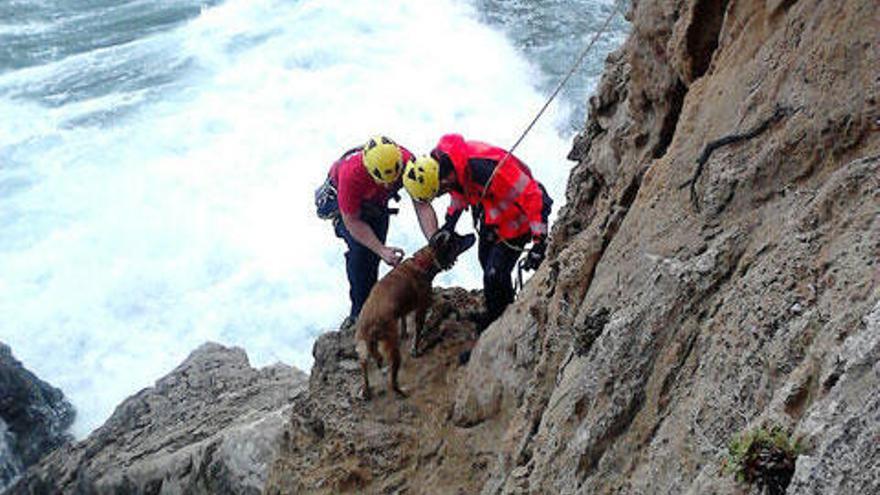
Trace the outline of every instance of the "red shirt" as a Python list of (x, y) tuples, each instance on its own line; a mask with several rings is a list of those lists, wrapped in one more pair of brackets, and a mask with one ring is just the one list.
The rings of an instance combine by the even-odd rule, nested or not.
[[(363, 154), (361, 150), (356, 150), (343, 156), (332, 165), (329, 174), (337, 189), (337, 196), (340, 211), (345, 215), (356, 216), (360, 214), (362, 203), (368, 202), (382, 206), (386, 206), (390, 197), (402, 187), (402, 182), (400, 178), (388, 187), (375, 181), (368, 173), (363, 163)], [(400, 147), (404, 164), (414, 158), (412, 153), (404, 148)]]

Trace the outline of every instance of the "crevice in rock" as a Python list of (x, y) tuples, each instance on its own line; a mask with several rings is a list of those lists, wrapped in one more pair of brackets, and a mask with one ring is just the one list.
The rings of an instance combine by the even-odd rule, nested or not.
[(559, 218), (554, 225), (547, 256), (552, 259), (558, 254), (570, 239), (584, 230), (588, 224), (594, 204), (601, 193), (607, 186), (602, 176), (590, 169), (587, 163), (582, 163), (573, 169), (567, 188), (566, 197), (566, 202), (560, 211)]
[(670, 392), (678, 381), (679, 374), (691, 355), (694, 349), (698, 334), (697, 332), (692, 332), (686, 339), (683, 346), (683, 351), (680, 352), (677, 360), (664, 379), (661, 388), (658, 401), (658, 408), (660, 413), (663, 413), (669, 404), (670, 400)]
[(573, 345), (576, 356), (582, 357), (586, 355), (592, 347), (592, 345), (601, 335), (609, 320), (610, 314), (608, 308), (603, 307), (585, 318), (582, 324), (577, 326)]
[(718, 40), (727, 6), (729, 0), (703, 0), (696, 3), (691, 21), (686, 34), (686, 46), (688, 55), (690, 59), (691, 80), (695, 80), (703, 76), (709, 69), (713, 55), (718, 46)]
[(637, 195), (641, 185), (643, 177), (648, 167), (644, 167), (634, 174), (626, 188), (622, 192), (619, 200), (612, 204), (607, 215), (602, 222), (599, 227), (602, 232), (602, 239), (601, 246), (595, 254), (594, 259), (588, 271), (584, 274), (582, 290), (580, 291), (581, 297), (588, 292), (594, 276), (595, 271), (606, 251), (626, 217), (630, 207)]
[(644, 403), (645, 397), (644, 391), (640, 390), (617, 416), (616, 415), (603, 433), (601, 437), (589, 443), (587, 450), (579, 456), (578, 462), (577, 473), (578, 478), (582, 481), (586, 479), (595, 470), (608, 448), (617, 438), (627, 430)]
[(795, 388), (789, 396), (785, 398), (784, 409), (789, 416), (797, 420), (802, 418), (810, 402), (812, 390), (815, 386), (816, 379), (812, 376), (806, 382), (801, 384)]
[(143, 490), (145, 495), (158, 495), (161, 493), (163, 484), (163, 479), (154, 479), (147, 482)]
[[(632, 176), (629, 183), (620, 196), (617, 207), (612, 206), (611, 211), (603, 223), (602, 228), (604, 230), (602, 246), (599, 255), (600, 260), (608, 246), (616, 235), (639, 191), (642, 181), (644, 175), (648, 167), (644, 167)], [(589, 278), (592, 279), (592, 271)]]
[(198, 475), (193, 479), (192, 484), (195, 487), (200, 486), (205, 487), (209, 487), (212, 485), (212, 481), (209, 477), (211, 470), (211, 466), (214, 460), (214, 455), (220, 445), (217, 443), (211, 443), (206, 448), (199, 464)]
[(798, 1), (796, 0), (780, 0), (776, 7), (771, 10), (770, 14), (771, 18), (776, 18), (780, 15), (784, 13)]
[(623, 208), (629, 208), (632, 204), (639, 190), (644, 173), (647, 169), (644, 168), (635, 174), (621, 196), (620, 203)]
[(588, 154), (596, 137), (605, 132), (595, 120), (589, 120), (587, 124), (587, 128), (582, 132), (575, 136), (572, 147), (566, 158), (571, 161), (581, 162)]
[(666, 98), (669, 103), (669, 108), (663, 120), (659, 135), (659, 139), (652, 151), (652, 157), (656, 159), (662, 158), (666, 152), (673, 139), (685, 97), (687, 93), (687, 88), (681, 80), (677, 78), (675, 84), (667, 91)]

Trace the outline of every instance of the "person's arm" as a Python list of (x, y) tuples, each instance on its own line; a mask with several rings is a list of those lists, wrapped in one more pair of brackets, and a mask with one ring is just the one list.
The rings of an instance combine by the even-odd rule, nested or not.
[(375, 253), (390, 266), (397, 266), (402, 260), (405, 252), (400, 248), (385, 246), (377, 237), (370, 226), (356, 215), (348, 215), (343, 212), (342, 219), (346, 228), (355, 240)]
[(459, 210), (451, 214), (447, 213), (444, 225), (440, 228), (448, 230), (454, 231), (457, 223), (462, 214), (464, 210)]
[(441, 228), (454, 231), (458, 220), (463, 212), (468, 206), (468, 204), (465, 198), (461, 193), (454, 191), (450, 191), (450, 204), (446, 211), (445, 222)]
[(547, 217), (549, 208), (544, 209), (544, 196), (542, 188), (538, 184), (538, 182), (533, 180), (525, 189), (519, 199), (520, 203), (528, 218), (532, 240), (536, 242), (546, 238), (548, 231)]
[(435, 210), (434, 209), (430, 202), (424, 201), (413, 200), (413, 204), (419, 223), (421, 229), (427, 241), (438, 231), (438, 222)]
[(398, 248), (385, 246), (378, 238), (370, 226), (360, 218), (361, 204), (363, 199), (357, 186), (357, 175), (352, 173), (353, 167), (342, 165), (346, 168), (340, 169), (337, 187), (337, 192), (339, 208), (344, 225), (353, 238), (358, 242), (372, 251), (388, 264), (392, 266), (399, 264), (403, 257), (403, 251)]
[(527, 255), (523, 266), (523, 270), (536, 270), (544, 260), (547, 244), (548, 217), (550, 212), (549, 196), (545, 196), (544, 189), (534, 180), (525, 190), (522, 199), (530, 226), (533, 244)]

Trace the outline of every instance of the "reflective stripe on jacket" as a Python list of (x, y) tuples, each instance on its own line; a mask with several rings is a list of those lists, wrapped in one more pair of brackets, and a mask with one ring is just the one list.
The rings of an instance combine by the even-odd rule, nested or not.
[(461, 135), (449, 134), (442, 137), (435, 148), (435, 152), (445, 153), (450, 159), (457, 175), (457, 180), (463, 192), (452, 191), (450, 205), (446, 214), (452, 215), (466, 208), (481, 203), (483, 211), (483, 221), (488, 225), (494, 226), (502, 239), (514, 239), (530, 233), (533, 238), (547, 235), (547, 218), (542, 217), (543, 203), (543, 192), (539, 184), (532, 176), (529, 168), (514, 156), (510, 155), (492, 177), (487, 192), (483, 195), (484, 183), (489, 178), (482, 178), (483, 185), (474, 175), (474, 167), (479, 163), (490, 163), (493, 170), (507, 154), (504, 149), (477, 141), (465, 141)]

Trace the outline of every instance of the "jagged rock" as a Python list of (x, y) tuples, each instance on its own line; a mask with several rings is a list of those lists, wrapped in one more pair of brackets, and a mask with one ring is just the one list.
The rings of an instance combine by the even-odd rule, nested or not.
[(311, 376), (309, 394), (298, 398), (283, 437), (282, 452), (272, 467), (266, 491), (270, 495), (309, 493), (369, 492), (374, 493), (437, 493), (445, 490), (450, 493), (474, 493), (482, 484), (485, 474), (470, 467), (487, 465), (490, 447), (471, 431), (461, 431), (449, 422), (455, 383), (463, 376), (458, 364), (458, 353), (470, 345), (474, 327), (469, 319), (482, 310), (481, 294), (458, 289), (435, 289), (434, 303), (427, 316), (424, 354), (415, 359), (404, 351), (400, 377), (401, 386), (410, 396), (403, 401), (387, 393), (385, 376), (372, 366), (374, 397), (368, 403), (360, 399), (361, 373), (354, 349), (353, 332), (330, 332), (321, 336), (314, 346), (315, 363)]
[[(834, 383), (846, 372), (827, 356), (849, 362), (852, 351), (840, 347), (880, 297), (875, 274), (880, 240), (880, 144), (877, 123), (877, 47), (866, 43), (879, 10), (876, 2), (850, 1), (832, 6), (818, 2), (733, 2), (645, 0), (635, 3), (633, 35), (615, 57), (591, 109), (589, 143), (576, 142), (572, 155), (581, 159), (569, 180), (568, 202), (554, 228), (550, 261), (533, 280), (548, 287), (526, 293), (504, 318), (519, 308), (521, 316), (510, 319), (515, 339), (538, 339), (541, 352), (527, 380), (494, 380), (496, 397), (525, 397), (515, 415), (502, 410), (491, 418), (505, 434), (498, 437), (499, 455), (482, 493), (736, 493), (734, 482), (719, 473), (723, 454), (734, 434), (761, 423), (782, 424), (831, 454), (814, 461), (826, 484), (815, 493), (877, 490), (878, 477), (866, 474), (854, 481), (841, 474), (876, 461), (877, 404), (851, 401), (848, 409), (818, 417), (852, 424), (849, 435), (802, 427), (805, 418), (829, 406), (820, 382)], [(701, 209), (696, 209), (687, 187), (706, 144), (730, 135), (746, 135), (781, 109), (784, 116), (750, 138), (717, 149), (693, 187)], [(516, 355), (488, 339), (480, 342), (468, 373), (479, 378), (496, 374), (498, 363), (510, 363)], [(455, 407), (467, 411), (487, 386), (463, 380)], [(868, 397), (876, 387), (876, 371), (849, 383), (851, 397)], [(596, 314), (608, 310), (608, 322), (596, 326)], [(835, 454), (842, 447), (856, 450), (847, 457)], [(813, 477), (799, 471), (794, 482)], [(682, 90), (680, 113), (674, 102)]]
[(61, 391), (40, 380), (13, 357), (11, 350), (7, 345), (0, 343), (0, 492), (26, 468), (54, 449), (72, 439), (68, 431), (74, 420), (75, 414), (74, 409), (64, 397)]
[(337, 350), (347, 336), (329, 336), (318, 342), (309, 399), (297, 405), (267, 489), (271, 493), (627, 493), (738, 494), (757, 490), (739, 485), (721, 469), (733, 436), (760, 426), (779, 426), (804, 443), (788, 493), (880, 493), (878, 370), (877, 362), (880, 238), (880, 46), (875, 42), (880, 5), (874, 0), (820, 1), (641, 0), (632, 2), (630, 39), (607, 61), (606, 74), (590, 104), (590, 117), (568, 156), (576, 160), (544, 264), (507, 312), (482, 335), (465, 369), (450, 367), (451, 355), (464, 335), (456, 331), (423, 359), (404, 363), (404, 384), (420, 392), (406, 402), (383, 399), (367, 406), (352, 400), (358, 373), (348, 351)]
[(251, 368), (244, 350), (208, 343), (195, 350), (180, 366), (148, 388), (125, 400), (115, 411), (109, 420), (85, 440), (56, 451), (32, 469), (8, 491), (9, 495), (72, 493), (119, 494), (166, 493), (215, 494), (219, 493), (256, 494), (262, 492), (268, 466), (278, 450), (278, 438), (291, 409), (292, 401), (306, 388), (306, 377), (302, 372), (281, 364), (259, 369)]
[[(841, 345), (838, 353), (829, 356), (826, 369), (839, 376), (821, 381), (821, 387), (826, 394), (798, 426), (798, 433), (808, 443), (812, 443), (809, 453), (799, 457), (790, 492), (802, 494), (847, 493), (870, 493), (876, 491), (880, 477), (880, 396), (876, 392), (880, 387), (880, 301), (862, 323)], [(872, 390), (876, 393), (865, 393)]]

